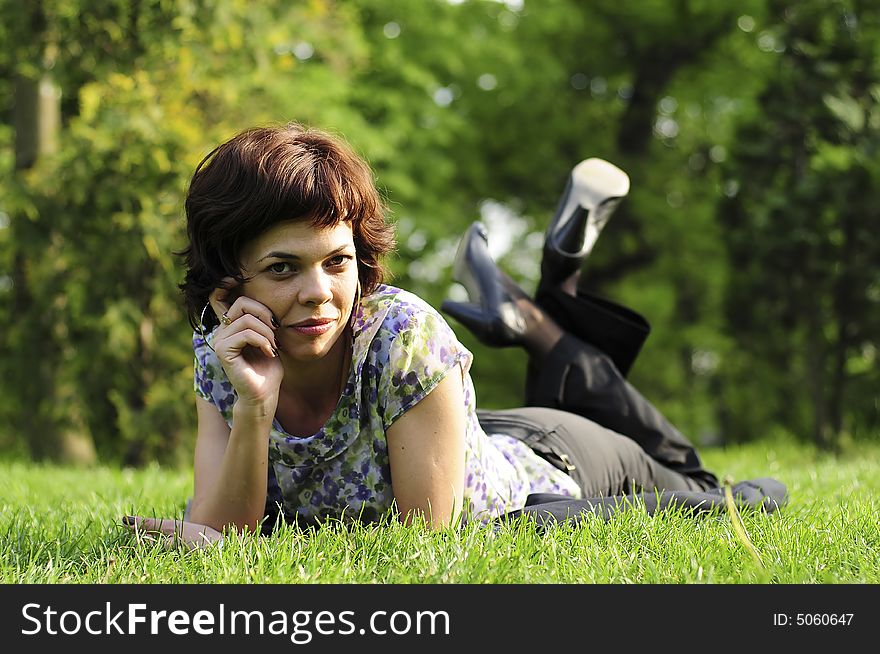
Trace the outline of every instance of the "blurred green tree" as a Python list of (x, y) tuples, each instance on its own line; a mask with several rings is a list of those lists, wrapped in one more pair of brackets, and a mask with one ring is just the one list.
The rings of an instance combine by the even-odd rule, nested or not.
[[(250, 124), (310, 116), (309, 109), (341, 92), (348, 69), (357, 60), (358, 28), (341, 12), (328, 16), (332, 3), (255, 7), (248, 2), (104, 3), (69, 1), (29, 5), (31, 16), (22, 17), (17, 3), (3, 2), (0, 9), (9, 46), (1, 66), (25, 81), (9, 87), (5, 109), (16, 116), (6, 139), (23, 140), (33, 87), (51, 78), (61, 91), (49, 99), (62, 102), (63, 126), (51, 139), (58, 147), (43, 147), (23, 165), (16, 151), (14, 176), (4, 187), (3, 209), (11, 221), (3, 242), (5, 259), (11, 263), (2, 345), (6, 400), (1, 412), (10, 432), (36, 458), (65, 459), (95, 451), (103, 458), (137, 465), (153, 459), (173, 461), (187, 455), (194, 421), (191, 400), (192, 358), (177, 290), (182, 271), (171, 252), (183, 246), (182, 198), (188, 176), (213, 144)], [(311, 58), (305, 38), (323, 37), (327, 56), (289, 84), (290, 72)], [(297, 97), (310, 99), (296, 114), (289, 108)], [(282, 89), (291, 95), (279, 108), (276, 96)]]
[[(338, 132), (373, 165), (400, 239), (391, 282), (412, 289), (434, 304), (463, 291), (452, 283), (451, 262), (459, 237), (475, 218), (486, 221), (499, 263), (530, 291), (537, 282), (542, 236), (572, 167), (585, 157), (603, 157), (625, 169), (634, 184), (585, 268), (584, 287), (643, 311), (656, 328), (631, 375), (635, 384), (696, 441), (748, 439), (775, 429), (832, 434), (876, 424), (877, 256), (871, 234), (876, 178), (876, 9), (860, 2), (748, 0), (735, 6), (710, 0), (646, 0), (635, 7), (610, 0), (475, 1), (371, 0), (248, 3), (243, 0), (38, 1), (0, 1), (0, 199), (0, 373), (0, 445), (24, 449), (36, 458), (102, 457), (129, 463), (188, 460), (193, 433), (190, 342), (177, 289), (183, 270), (172, 252), (184, 246), (182, 200), (189, 174), (214, 144), (253, 124), (296, 120)], [(519, 404), (526, 357), (519, 349), (487, 349), (451, 320), (463, 343), (477, 354), (473, 374), (484, 407)]]
[(762, 92), (757, 110), (738, 130), (725, 183), (728, 197), (721, 214), (730, 261), (727, 325), (740, 350), (726, 363), (725, 398), (730, 432), (761, 434), (766, 425), (777, 425), (810, 438), (822, 447), (838, 447), (841, 436), (863, 428), (875, 432), (880, 422), (876, 390), (880, 381), (876, 360), (880, 327), (880, 249), (877, 189), (880, 184), (880, 59), (877, 47), (880, 27), (876, 10), (862, 2), (812, 0), (796, 3), (771, 1), (775, 25), (765, 33), (768, 44), (782, 53)]

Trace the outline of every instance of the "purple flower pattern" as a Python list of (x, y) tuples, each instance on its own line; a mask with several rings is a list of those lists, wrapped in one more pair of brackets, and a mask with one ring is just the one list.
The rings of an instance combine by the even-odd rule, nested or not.
[[(335, 412), (319, 432), (304, 437), (287, 434), (276, 420), (268, 436), (270, 475), (269, 499), (279, 499), (286, 517), (361, 519), (375, 519), (390, 509), (394, 500), (385, 432), (394, 422), (422, 399), (452, 370), (462, 369), (467, 413), (465, 496), (465, 519), (487, 520), (525, 505), (527, 494), (541, 492), (579, 496), (580, 490), (572, 478), (550, 465), (519, 440), (502, 434), (486, 435), (477, 420), (475, 392), (469, 371), (473, 356), (457, 339), (452, 329), (436, 310), (411, 292), (381, 284), (374, 293), (361, 299), (356, 315), (351, 370)], [(236, 394), (208, 343), (213, 340), (213, 333), (204, 338), (194, 333), (194, 389), (200, 397), (214, 404), (231, 427)]]

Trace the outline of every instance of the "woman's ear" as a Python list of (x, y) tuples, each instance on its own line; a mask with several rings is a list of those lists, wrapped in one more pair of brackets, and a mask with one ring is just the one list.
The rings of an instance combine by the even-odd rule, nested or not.
[(215, 313), (220, 316), (227, 312), (234, 302), (242, 293), (242, 288), (240, 283), (231, 276), (222, 278), (217, 288), (214, 289), (209, 296), (209, 301), (214, 309)]

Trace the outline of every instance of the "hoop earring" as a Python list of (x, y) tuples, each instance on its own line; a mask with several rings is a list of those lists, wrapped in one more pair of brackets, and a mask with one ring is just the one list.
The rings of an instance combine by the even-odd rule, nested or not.
[(358, 280), (356, 290), (355, 298), (351, 310), (349, 322), (349, 326), (352, 330), (352, 337), (353, 335), (353, 329), (358, 306), (360, 302), (361, 298), (361, 286), (359, 278)]
[(209, 349), (213, 352), (215, 352), (214, 348), (210, 344), (207, 339), (207, 335), (205, 334), (204, 321), (205, 312), (211, 304), (208, 301), (200, 313), (198, 328), (200, 335)]

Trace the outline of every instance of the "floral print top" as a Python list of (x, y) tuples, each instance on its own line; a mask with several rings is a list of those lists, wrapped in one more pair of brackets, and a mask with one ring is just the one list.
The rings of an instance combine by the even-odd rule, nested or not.
[[(352, 360), (348, 378), (334, 413), (319, 432), (305, 437), (289, 435), (275, 420), (268, 439), (269, 467), (267, 515), (275, 514), (279, 505), (285, 518), (307, 524), (329, 518), (375, 521), (391, 508), (394, 496), (385, 434), (394, 421), (419, 402), (450, 372), (462, 371), (467, 414), (464, 519), (486, 520), (524, 506), (528, 494), (543, 492), (579, 497), (581, 492), (575, 480), (540, 457), (521, 441), (502, 434), (486, 435), (477, 419), (474, 388), (469, 372), (473, 355), (459, 343), (452, 329), (435, 309), (412, 293), (389, 285), (381, 285), (371, 294), (361, 299), (354, 319)], [(236, 393), (209, 344), (213, 341), (213, 332), (204, 338), (196, 332), (193, 338), (195, 357), (195, 392), (215, 405), (231, 427)]]

